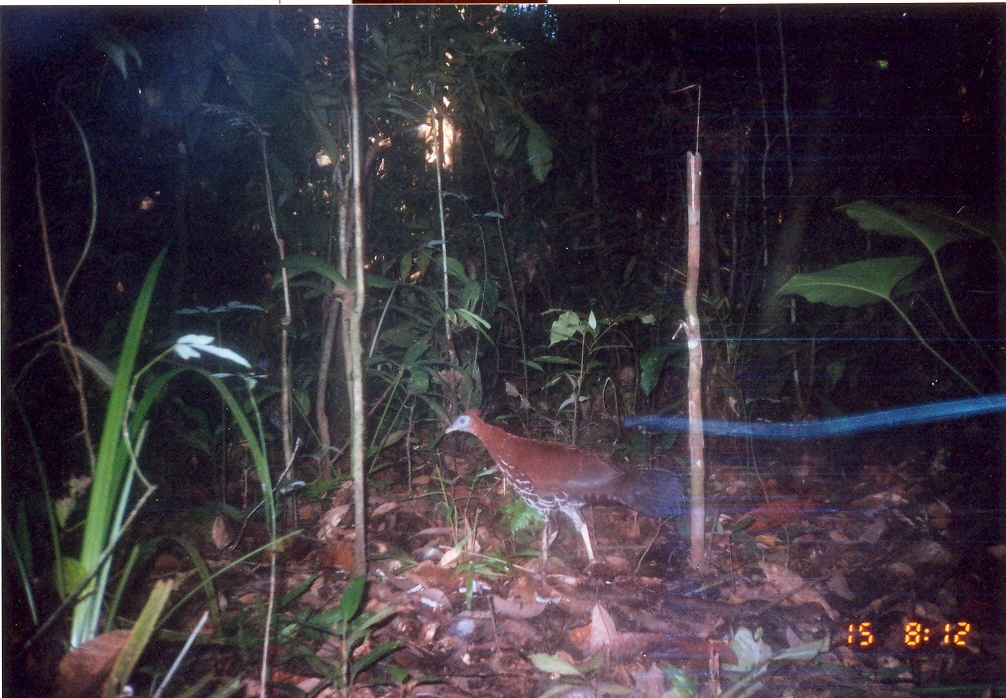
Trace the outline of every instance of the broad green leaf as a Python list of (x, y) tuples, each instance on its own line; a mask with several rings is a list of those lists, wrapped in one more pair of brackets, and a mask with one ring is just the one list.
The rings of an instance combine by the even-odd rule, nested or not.
[(919, 240), (931, 254), (935, 254), (943, 245), (974, 236), (963, 230), (956, 231), (945, 225), (927, 225), (919, 220), (896, 213), (890, 209), (870, 201), (860, 200), (839, 208), (866, 230), (889, 236)]
[(306, 272), (315, 272), (342, 288), (349, 290), (350, 286), (338, 270), (330, 264), (319, 258), (305, 253), (296, 253), (286, 258), (282, 265), (290, 271), (291, 275), (295, 275)]
[(535, 667), (539, 670), (548, 673), (554, 673), (566, 676), (581, 676), (580, 671), (571, 664), (560, 658), (554, 655), (543, 654), (539, 653), (531, 656), (530, 658)]
[(366, 582), (366, 577), (362, 576), (355, 578), (348, 584), (341, 597), (339, 607), (342, 619), (351, 619), (356, 613), (358, 609), (364, 593)]
[(550, 347), (559, 342), (571, 339), (578, 333), (582, 333), (584, 329), (579, 317), (574, 311), (565, 311), (552, 323), (550, 335)]
[(841, 265), (828, 270), (807, 274), (796, 274), (779, 289), (777, 295), (800, 295), (810, 302), (823, 302), (836, 307), (857, 307), (883, 300), (891, 302), (891, 291), (897, 284), (916, 270), (924, 261), (918, 257), (895, 257), (891, 258), (872, 259)]
[(365, 276), (366, 286), (373, 288), (393, 288), (398, 285), (396, 281), (377, 275), (366, 274)]
[(647, 351), (640, 359), (640, 387), (648, 397), (656, 387), (666, 359), (670, 355), (674, 349), (670, 347), (659, 347)]
[(219, 61), (225, 71), (228, 83), (232, 86), (245, 103), (250, 106), (257, 106), (256, 85), (243, 61), (235, 53), (229, 53)]
[(426, 352), (429, 347), (429, 341), (424, 338), (414, 343), (407, 351), (402, 360), (403, 365), (408, 366), (412, 365)]
[(314, 128), (314, 132), (322, 149), (332, 162), (338, 162), (340, 151), (339, 145), (335, 140), (328, 125), (326, 109), (318, 107), (312, 107), (305, 105), (304, 110)]
[(369, 613), (361, 615), (357, 620), (352, 622), (351, 632), (349, 637), (354, 638), (359, 638), (363, 636), (366, 631), (383, 621), (389, 616), (397, 612), (397, 607), (393, 606), (387, 606), (374, 613)]
[[(449, 274), (467, 283), (471, 280), (463, 266), (456, 258), (448, 256), (446, 259), (446, 267)], [(443, 258), (437, 258), (438, 268), (443, 263)]]
[(535, 123), (534, 127), (529, 127), (529, 133), (527, 139), (527, 150), (528, 160), (535, 178), (539, 183), (544, 182), (552, 166), (553, 154), (549, 139), (543, 130)]
[(411, 272), (413, 264), (413, 250), (407, 250), (401, 255), (399, 266), (399, 280), (404, 283), (408, 282)]
[(413, 395), (425, 393), (429, 390), (430, 377), (425, 367), (420, 367), (411, 370), (409, 379), (408, 392)]

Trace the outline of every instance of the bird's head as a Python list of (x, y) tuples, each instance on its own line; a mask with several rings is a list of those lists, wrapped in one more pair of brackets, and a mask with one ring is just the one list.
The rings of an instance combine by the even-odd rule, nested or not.
[(457, 417), (446, 430), (445, 433), (449, 433), (458, 431), (462, 432), (473, 433), (476, 423), (481, 421), (478, 410), (469, 410), (469, 411)]

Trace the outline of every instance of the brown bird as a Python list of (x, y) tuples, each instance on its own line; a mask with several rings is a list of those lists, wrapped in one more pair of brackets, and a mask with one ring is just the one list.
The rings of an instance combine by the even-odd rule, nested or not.
[(466, 432), (479, 438), (510, 484), (531, 508), (535, 509), (545, 520), (541, 556), (543, 573), (547, 556), (548, 522), (550, 513), (558, 509), (569, 517), (583, 538), (590, 563), (595, 559), (587, 528), (579, 514), (579, 509), (587, 502), (616, 502), (655, 518), (678, 515), (682, 512), (683, 492), (679, 478), (669, 471), (653, 469), (621, 469), (601, 455), (562, 444), (520, 437), (507, 433), (502, 429), (485, 423), (477, 410), (471, 410), (456, 418), (445, 432)]

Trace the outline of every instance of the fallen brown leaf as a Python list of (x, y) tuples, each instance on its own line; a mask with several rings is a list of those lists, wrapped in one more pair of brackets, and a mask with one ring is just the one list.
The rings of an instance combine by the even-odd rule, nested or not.
[(109, 675), (119, 654), (131, 636), (131, 630), (118, 630), (100, 635), (64, 656), (59, 665), (57, 679), (57, 689), (54, 698), (87, 698), (103, 694), (103, 686)]

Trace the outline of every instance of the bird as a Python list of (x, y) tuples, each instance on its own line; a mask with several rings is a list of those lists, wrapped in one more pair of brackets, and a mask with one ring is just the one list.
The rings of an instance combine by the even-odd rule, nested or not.
[(469, 410), (455, 419), (444, 433), (463, 432), (476, 436), (483, 444), (508, 482), (527, 504), (541, 515), (545, 522), (541, 547), (541, 568), (544, 575), (547, 558), (549, 515), (557, 509), (568, 517), (582, 537), (590, 565), (596, 562), (588, 531), (578, 511), (588, 502), (616, 502), (654, 518), (660, 518), (681, 515), (684, 496), (680, 480), (672, 471), (651, 468), (641, 469), (618, 467), (609, 459), (597, 453), (558, 443), (516, 436), (483, 421), (478, 410)]

